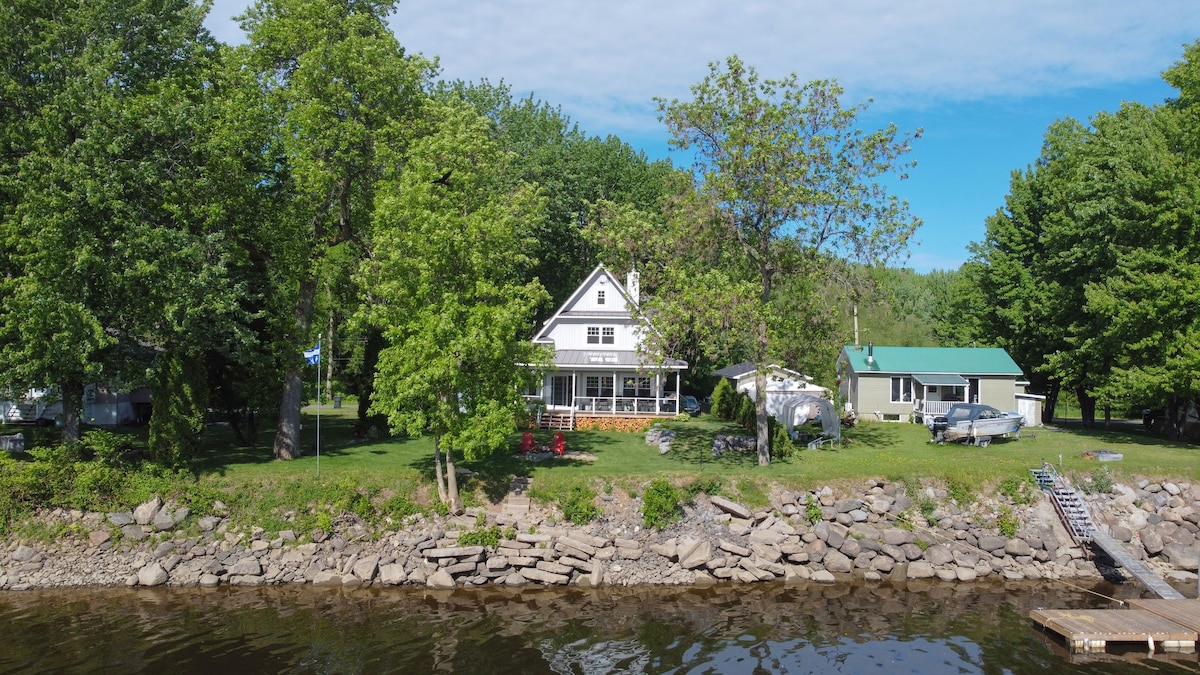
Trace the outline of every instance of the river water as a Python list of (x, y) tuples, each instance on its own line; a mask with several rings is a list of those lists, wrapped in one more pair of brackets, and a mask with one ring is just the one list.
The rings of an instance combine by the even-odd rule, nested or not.
[[(1148, 655), (1145, 649), (1085, 658), (1073, 657), (1033, 625), (1027, 613), (1035, 607), (1073, 608), (1114, 606), (1099, 596), (1065, 584), (1045, 581), (1036, 583), (864, 585), (720, 585), (712, 588), (472, 589), (439, 592), (393, 588), (127, 589), (60, 590), (0, 593), (0, 672), (229, 673), (562, 673), (1199, 673), (1196, 655)], [(1090, 589), (1105, 595), (1133, 591), (1101, 584)]]

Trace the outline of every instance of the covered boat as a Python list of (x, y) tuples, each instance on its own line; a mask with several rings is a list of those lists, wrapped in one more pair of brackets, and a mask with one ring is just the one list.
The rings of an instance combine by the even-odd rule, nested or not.
[(1014, 433), (1018, 434), (1024, 420), (1019, 413), (1006, 413), (988, 405), (967, 403), (957, 403), (952, 405), (946, 415), (929, 418), (929, 428), (934, 440), (941, 442), (947, 441), (969, 443), (985, 448), (994, 437)]

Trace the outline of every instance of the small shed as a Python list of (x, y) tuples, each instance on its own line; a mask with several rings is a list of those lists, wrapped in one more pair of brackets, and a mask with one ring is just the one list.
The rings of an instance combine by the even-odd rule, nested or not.
[[(818, 398), (829, 398), (829, 390), (813, 383), (812, 378), (795, 371), (773, 364), (768, 366), (766, 393), (767, 410), (768, 414), (780, 420), (784, 410), (784, 405), (791, 399), (802, 394)], [(745, 392), (754, 400), (756, 389), (756, 365), (751, 362), (744, 362), (715, 371), (715, 375), (729, 379), (738, 393)]]

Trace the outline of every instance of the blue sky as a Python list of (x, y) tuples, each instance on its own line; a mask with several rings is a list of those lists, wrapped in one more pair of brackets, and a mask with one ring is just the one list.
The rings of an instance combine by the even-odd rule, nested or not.
[[(654, 158), (669, 157), (667, 135), (655, 112), (654, 97), (687, 99), (690, 85), (705, 77), (708, 63), (735, 53), (767, 78), (797, 73), (801, 80), (835, 78), (848, 90), (844, 104), (873, 99), (863, 123), (872, 129), (893, 121), (903, 130), (924, 129), (912, 152), (919, 165), (894, 190), (924, 222), (906, 265), (919, 271), (956, 268), (969, 257), (968, 243), (984, 238), (985, 219), (1003, 204), (1012, 170), (1023, 169), (1037, 157), (1046, 126), (1067, 115), (1082, 120), (1130, 101), (1155, 105), (1174, 94), (1159, 75), (1181, 57), (1184, 45), (1200, 38), (1200, 1), (1155, 0), (1145, 3), (1105, 0), (1009, 0), (989, 4), (964, 0), (742, 0), (736, 4), (727, 0), (509, 0), (505, 2), (426, 0), (401, 0), (390, 24), (407, 50), (438, 57), (443, 78), (507, 82), (515, 92), (558, 105), (590, 135), (614, 134)], [(231, 18), (249, 6), (247, 0), (216, 0), (207, 25), (219, 39), (233, 44), (245, 39)]]

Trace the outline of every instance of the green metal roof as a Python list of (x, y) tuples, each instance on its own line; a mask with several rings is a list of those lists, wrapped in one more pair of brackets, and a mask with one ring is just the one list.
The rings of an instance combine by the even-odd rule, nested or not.
[(873, 363), (868, 363), (868, 346), (845, 346), (842, 352), (852, 371), (859, 374), (868, 373), (983, 375), (1009, 375), (1022, 378), (1022, 371), (1003, 348), (955, 347), (897, 347), (873, 346)]
[(969, 384), (967, 380), (956, 374), (940, 374), (916, 373), (913, 378), (920, 384), (934, 386), (965, 386)]

